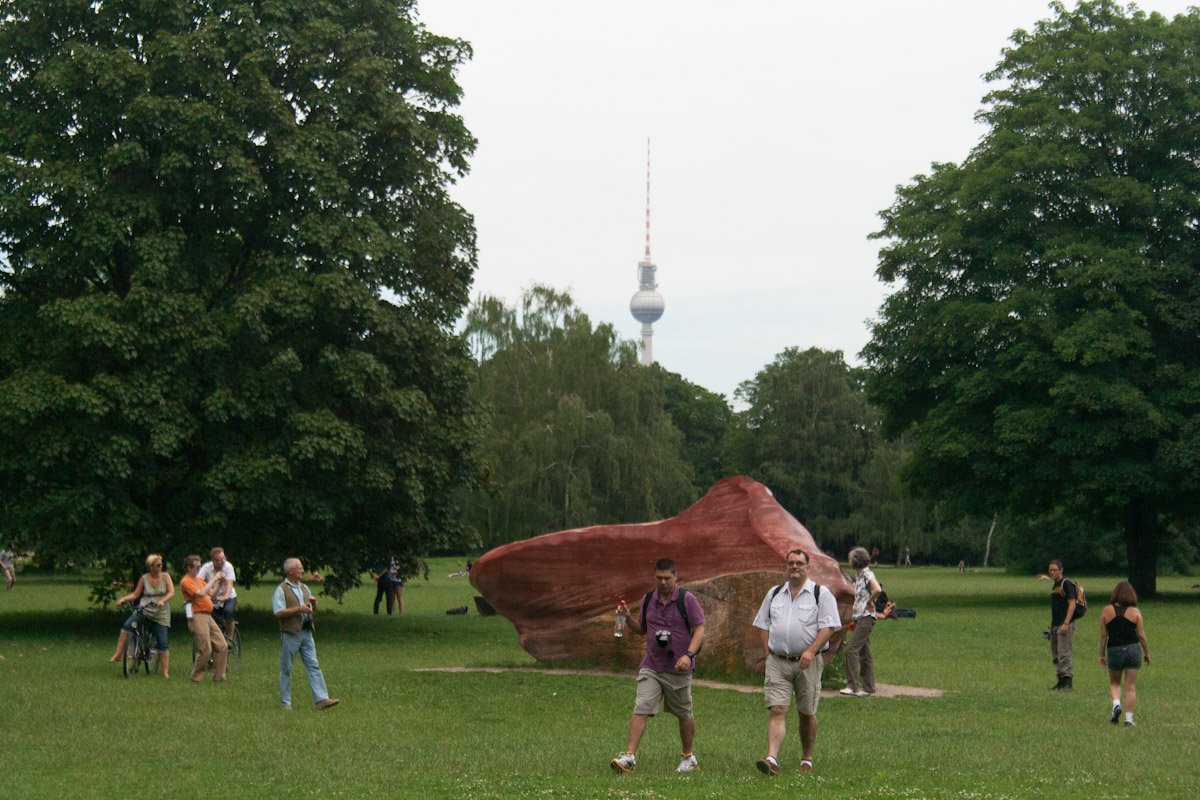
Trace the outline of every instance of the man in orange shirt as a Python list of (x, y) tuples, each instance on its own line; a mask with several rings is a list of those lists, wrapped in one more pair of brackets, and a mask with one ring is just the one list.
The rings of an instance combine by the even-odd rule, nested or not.
[(197, 653), (190, 678), (192, 682), (201, 682), (211, 657), (213, 664), (213, 681), (225, 681), (227, 657), (227, 644), (220, 627), (212, 617), (213, 607), (211, 596), (223, 582), (222, 575), (218, 572), (207, 585), (198, 575), (202, 559), (197, 555), (188, 555), (185, 560), (186, 574), (180, 584), (186, 603), (184, 608), (189, 627), (195, 639)]

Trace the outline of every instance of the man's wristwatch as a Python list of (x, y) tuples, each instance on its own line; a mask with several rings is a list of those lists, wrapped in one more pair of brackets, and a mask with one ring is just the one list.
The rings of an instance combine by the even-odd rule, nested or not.
[(694, 661), (695, 657), (695, 653), (691, 651), (687, 651), (686, 654), (687, 656), (690, 660)]

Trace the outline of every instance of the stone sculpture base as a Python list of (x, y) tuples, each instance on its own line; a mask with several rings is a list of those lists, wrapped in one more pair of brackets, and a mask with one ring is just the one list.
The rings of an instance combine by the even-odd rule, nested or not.
[(729, 673), (763, 669), (763, 652), (752, 621), (767, 591), (784, 581), (783, 567), (787, 551), (799, 547), (811, 556), (810, 577), (834, 593), (844, 625), (852, 602), (852, 587), (837, 561), (821, 552), (806, 529), (776, 502), (766, 487), (744, 476), (718, 481), (701, 500), (677, 516), (658, 522), (567, 530), (506, 545), (484, 554), (474, 565), (469, 578), (488, 603), (515, 625), (521, 645), (540, 661), (586, 663), (621, 670), (636, 666), (644, 654), (644, 639), (628, 629), (624, 638), (613, 638), (614, 611), (621, 598), (638, 615), (643, 595), (653, 587), (653, 561), (669, 557), (677, 563), (680, 584), (696, 595), (706, 614), (706, 638), (699, 662)]

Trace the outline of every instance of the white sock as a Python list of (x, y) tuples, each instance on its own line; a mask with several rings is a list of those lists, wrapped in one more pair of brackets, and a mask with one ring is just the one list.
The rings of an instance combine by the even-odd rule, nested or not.
[(1113, 701), (1112, 699), (1112, 705), (1113, 709), (1116, 709), (1120, 707), (1120, 702), (1118, 699), (1114, 699)]
[(1125, 722), (1134, 722), (1134, 717), (1133, 712), (1125, 712)]

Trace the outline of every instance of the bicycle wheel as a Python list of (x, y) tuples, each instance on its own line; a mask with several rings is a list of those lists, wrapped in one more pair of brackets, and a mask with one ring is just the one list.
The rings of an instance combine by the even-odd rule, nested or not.
[[(153, 653), (153, 648), (155, 643), (153, 633), (147, 625), (143, 625), (140, 640), (138, 658), (144, 672), (148, 676), (151, 672), (151, 665)], [(158, 663), (157, 659), (153, 659), (154, 672), (157, 672), (158, 667)]]
[(122, 655), (122, 663), (123, 675), (128, 678), (136, 674), (138, 666), (138, 651), (140, 636), (136, 630), (128, 636)]
[(239, 627), (235, 621), (234, 625), (233, 636), (229, 643), (227, 667), (227, 672), (236, 672), (240, 663), (242, 652), (242, 645)]

